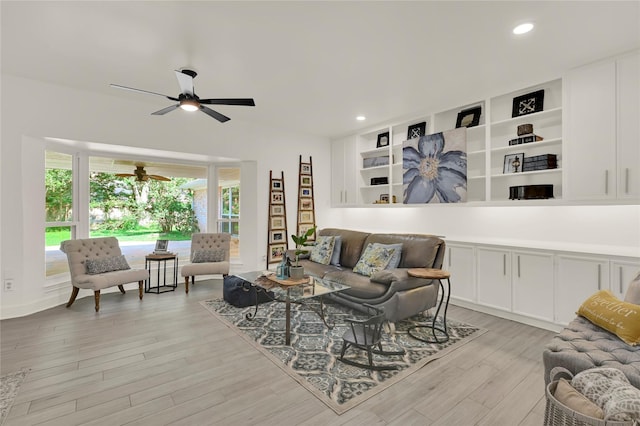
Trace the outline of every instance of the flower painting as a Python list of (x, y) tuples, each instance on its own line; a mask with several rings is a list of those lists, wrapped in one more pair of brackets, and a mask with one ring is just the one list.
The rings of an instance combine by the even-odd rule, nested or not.
[(403, 145), (403, 176), (404, 204), (441, 203), (450, 203), (465, 202), (467, 194), (467, 166), (466, 143), (466, 127), (437, 133), (405, 141)]

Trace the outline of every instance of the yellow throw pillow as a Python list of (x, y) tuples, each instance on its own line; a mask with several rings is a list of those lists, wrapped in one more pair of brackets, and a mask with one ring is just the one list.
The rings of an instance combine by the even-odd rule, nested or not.
[(577, 313), (596, 325), (615, 334), (626, 343), (633, 346), (640, 344), (640, 305), (636, 305), (619, 300), (608, 290), (601, 290), (589, 297), (580, 307)]
[(564, 379), (560, 379), (557, 384), (554, 396), (558, 401), (567, 407), (581, 414), (598, 419), (604, 419), (604, 413), (602, 409), (579, 392), (567, 381)]

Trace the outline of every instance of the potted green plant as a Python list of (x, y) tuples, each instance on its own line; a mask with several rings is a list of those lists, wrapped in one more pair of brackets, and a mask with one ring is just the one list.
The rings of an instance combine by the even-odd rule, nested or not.
[(295, 261), (294, 265), (290, 266), (289, 271), (289, 275), (291, 279), (302, 279), (304, 276), (304, 267), (299, 265), (299, 257), (301, 254), (305, 254), (310, 251), (304, 248), (304, 247), (308, 245), (307, 240), (316, 232), (316, 227), (312, 227), (304, 233), (300, 235), (292, 235), (292, 239), (296, 245), (295, 257)]

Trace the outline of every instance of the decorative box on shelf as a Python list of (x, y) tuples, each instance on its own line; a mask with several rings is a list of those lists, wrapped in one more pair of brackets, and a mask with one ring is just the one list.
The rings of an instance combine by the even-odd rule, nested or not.
[(389, 158), (388, 154), (383, 156), (379, 156), (366, 158), (363, 159), (363, 168), (368, 168), (382, 166), (389, 165)]
[(524, 158), (522, 172), (533, 171), (542, 170), (553, 169), (557, 168), (557, 156), (554, 154), (542, 154), (544, 155), (533, 156)]
[(509, 187), (509, 199), (513, 200), (532, 199), (543, 199), (554, 198), (553, 191), (553, 184), (540, 184), (538, 185), (534, 185), (512, 186)]

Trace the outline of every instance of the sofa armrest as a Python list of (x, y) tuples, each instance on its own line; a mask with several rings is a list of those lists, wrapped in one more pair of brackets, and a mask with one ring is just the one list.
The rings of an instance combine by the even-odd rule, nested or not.
[(409, 268), (395, 268), (397, 269), (381, 270), (376, 272), (371, 276), (370, 280), (374, 282), (389, 285), (389, 292), (395, 292), (404, 291), (426, 286), (431, 285), (433, 280), (408, 276), (408, 272)]

